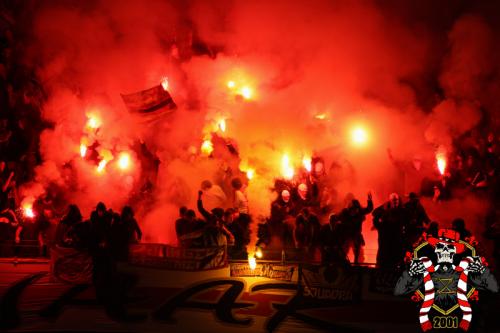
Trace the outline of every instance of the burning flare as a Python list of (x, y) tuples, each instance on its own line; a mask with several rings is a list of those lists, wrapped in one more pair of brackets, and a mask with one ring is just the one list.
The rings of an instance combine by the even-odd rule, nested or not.
[(290, 180), (291, 179), (294, 177), (294, 169), (290, 164), (290, 160), (288, 155), (286, 154), (284, 154), (281, 161), (282, 176), (286, 179)]
[(97, 172), (99, 173), (103, 173), (107, 164), (107, 161), (105, 160), (101, 160), (98, 165), (97, 168)]
[(256, 259), (253, 255), (249, 255), (248, 258), (248, 263), (251, 270), (255, 270), (256, 266), (257, 266)]
[(169, 84), (168, 77), (163, 77), (161, 81), (161, 85), (164, 90), (167, 91), (169, 87)]
[(441, 175), (444, 175), (446, 169), (447, 163), (445, 153), (441, 152), (436, 153), (436, 157), (437, 167)]
[(126, 152), (122, 152), (119, 157), (118, 162), (118, 167), (123, 170), (126, 170), (130, 168), (131, 164), (131, 159), (130, 154)]
[(86, 155), (87, 151), (87, 147), (86, 145), (82, 143), (80, 146), (80, 154), (83, 159)]
[(217, 126), (220, 130), (221, 131), (224, 133), (226, 130), (226, 120), (223, 118), (222, 118), (218, 121)]
[(204, 140), (201, 146), (201, 152), (207, 156), (208, 156), (213, 152), (214, 148), (210, 138)]
[(255, 252), (255, 257), (259, 258), (260, 260), (263, 257), (263, 253), (260, 247), (258, 247)]
[(236, 85), (234, 81), (231, 80), (227, 82), (227, 86), (230, 90), (231, 89), (235, 88)]
[(356, 126), (352, 131), (351, 133), (351, 137), (353, 144), (358, 146), (362, 146), (366, 144), (368, 140), (368, 134), (365, 128), (364, 128), (360, 126)]
[(92, 114), (87, 114), (88, 120), (86, 126), (90, 129), (94, 130), (98, 129), (101, 125), (101, 121), (100, 120), (96, 115)]
[(28, 218), (34, 218), (35, 216), (35, 214), (32, 207), (32, 203), (25, 203), (22, 208), (23, 210), (24, 216)]
[(246, 175), (249, 180), (251, 180), (254, 176), (255, 174), (255, 170), (251, 168), (250, 168), (246, 171)]
[(306, 155), (303, 158), (302, 162), (305, 169), (309, 172), (311, 172), (312, 166), (312, 160), (310, 156)]
[(251, 88), (247, 86), (245, 86), (241, 89), (240, 93), (243, 97), (244, 99), (248, 100), (252, 98), (253, 92)]

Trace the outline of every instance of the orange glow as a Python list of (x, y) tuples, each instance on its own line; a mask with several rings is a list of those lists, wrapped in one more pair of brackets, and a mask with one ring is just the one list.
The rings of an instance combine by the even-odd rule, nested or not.
[(255, 254), (256, 257), (260, 259), (264, 256), (263, 255), (261, 248), (257, 248)]
[(204, 140), (201, 146), (201, 152), (206, 155), (208, 156), (213, 152), (214, 148), (213, 149), (213, 144), (210, 139), (205, 139), (207, 140)]
[(161, 85), (164, 90), (167, 91), (169, 87), (169, 82), (167, 77), (163, 77), (161, 81)]
[(126, 152), (122, 152), (119, 157), (118, 162), (118, 167), (123, 170), (126, 170), (130, 168), (131, 164), (131, 159), (130, 155)]
[(251, 88), (247, 86), (246, 86), (241, 89), (240, 93), (243, 97), (244, 99), (248, 100), (252, 98), (253, 94), (253, 92)]
[(23, 210), (24, 216), (28, 218), (34, 218), (35, 216), (35, 214), (32, 207), (32, 203), (25, 203), (22, 208)]
[(234, 81), (231, 80), (227, 82), (227, 86), (229, 89), (233, 89), (236, 85)]
[(294, 170), (292, 166), (290, 164), (290, 160), (288, 155), (286, 154), (284, 154), (281, 161), (282, 176), (286, 179), (290, 180), (291, 179), (294, 177)]
[(303, 158), (302, 162), (305, 169), (309, 172), (311, 171), (312, 167), (312, 161), (310, 156), (306, 155)]
[(436, 156), (437, 167), (441, 175), (444, 175), (446, 168), (447, 164), (446, 157), (444, 153), (437, 153)]
[(256, 266), (257, 266), (256, 259), (253, 255), (249, 255), (248, 258), (248, 263), (251, 270), (255, 270)]
[(362, 126), (358, 126), (354, 128), (353, 128), (351, 132), (351, 138), (354, 145), (361, 146), (365, 145), (368, 141), (368, 134), (365, 128), (361, 127)]
[(322, 120), (326, 119), (327, 115), (324, 113), (319, 114), (315, 115), (315, 118), (321, 120)]

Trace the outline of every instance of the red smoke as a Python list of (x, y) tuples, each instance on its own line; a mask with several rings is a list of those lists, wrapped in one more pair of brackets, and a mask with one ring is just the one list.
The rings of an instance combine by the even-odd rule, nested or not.
[[(301, 167), (304, 156), (322, 155), (328, 166), (335, 162), (329, 173), (338, 194), (337, 209), (341, 208), (345, 194), (351, 192), (363, 199), (368, 189), (373, 189), (376, 204), (383, 202), (398, 182), (386, 152), (389, 147), (397, 158), (410, 160), (419, 154), (434, 169), (436, 148), (442, 145), (450, 152), (452, 140), (476, 126), (483, 117), (482, 107), (488, 109), (490, 115), (497, 114), (500, 106), (492, 94), (500, 91), (499, 79), (485, 80), (498, 71), (498, 62), (494, 61), (499, 37), (482, 17), (470, 15), (446, 19), (449, 27), (438, 26), (432, 18), (404, 19), (408, 13), (366, 2), (220, 1), (216, 3), (200, 1), (103, 1), (76, 3), (40, 3), (34, 14), (33, 32), (34, 43), (29, 49), (30, 60), (38, 64), (38, 73), (49, 96), (43, 112), (44, 118), (54, 123), (54, 128), (46, 130), (41, 136), (41, 151), (44, 162), (37, 170), (37, 177), (25, 192), (36, 197), (50, 181), (68, 187), (73, 180), (78, 190), (67, 194), (69, 200), (78, 203), (86, 214), (100, 199), (116, 210), (126, 203), (139, 179), (141, 167), (138, 162), (128, 175), (114, 171), (100, 177), (79, 153), (89, 112), (98, 112), (103, 121), (98, 136), (103, 148), (112, 150), (114, 160), (121, 151), (130, 151), (135, 141), (144, 142), (161, 161), (153, 207), (140, 214), (149, 241), (175, 242), (173, 227), (179, 205), (194, 206), (199, 185), (203, 179), (217, 180), (226, 165), (254, 172), (246, 191), (254, 217), (268, 214), (273, 194), (269, 191), (275, 177), (281, 174), (283, 154), (288, 154), (290, 166)], [(169, 91), (178, 105), (177, 111), (145, 125), (128, 112), (119, 93), (130, 93), (158, 85), (165, 76), (169, 79)], [(214, 138), (214, 133), (235, 143), (239, 152), (239, 160), (223, 154), (211, 159), (199, 153), (203, 142)], [(201, 40), (212, 47), (208, 54), (198, 55), (188, 46)], [(374, 247), (375, 237), (367, 221), (368, 247)], [(72, 175), (65, 175), (63, 165), (72, 162)], [(436, 85), (434, 90), (428, 87), (432, 80)], [(356, 133), (355, 145), (352, 140), (353, 129)], [(221, 118), (226, 126), (222, 132)]]

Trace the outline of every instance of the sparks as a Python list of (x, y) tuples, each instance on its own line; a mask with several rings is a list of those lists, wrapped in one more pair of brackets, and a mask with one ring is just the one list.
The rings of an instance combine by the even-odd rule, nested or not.
[(294, 176), (294, 170), (292, 166), (290, 164), (290, 160), (288, 155), (286, 154), (284, 154), (282, 158), (281, 164), (282, 168), (282, 174), (285, 179), (292, 179)]
[(126, 152), (122, 152), (119, 157), (118, 162), (118, 167), (123, 170), (129, 169), (131, 163), (131, 159), (129, 154)]
[(249, 255), (248, 258), (248, 262), (249, 266), (252, 271), (255, 270), (256, 266), (257, 266), (256, 259), (253, 255)]
[(366, 130), (362, 127), (358, 126), (353, 129), (351, 133), (351, 137), (353, 144), (357, 145), (358, 146), (362, 146), (366, 144), (368, 140), (368, 134)]
[(163, 77), (165, 78), (162, 78), (161, 83), (162, 88), (166, 91), (168, 90), (169, 86), (169, 81), (167, 77)]

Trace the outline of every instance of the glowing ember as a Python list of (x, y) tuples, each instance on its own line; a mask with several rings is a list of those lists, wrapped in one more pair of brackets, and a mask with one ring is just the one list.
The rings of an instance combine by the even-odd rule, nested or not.
[(312, 162), (311, 157), (306, 155), (307, 156), (304, 156), (302, 161), (303, 163), (304, 168), (309, 172), (311, 171), (312, 167)]
[(98, 173), (100, 173), (104, 172), (105, 168), (107, 164), (107, 161), (105, 160), (101, 160), (98, 165), (97, 170)]
[(356, 145), (360, 146), (366, 144), (368, 140), (368, 134), (366, 130), (364, 128), (360, 127), (356, 127), (352, 130), (351, 134), (352, 142)]
[(248, 258), (248, 263), (251, 270), (255, 270), (256, 266), (257, 266), (256, 259), (253, 255), (249, 255)]
[(236, 85), (234, 81), (230, 80), (232, 81), (228, 81), (227, 83), (227, 87), (230, 89), (233, 89)]
[(131, 163), (131, 159), (129, 154), (125, 152), (122, 152), (119, 157), (118, 162), (118, 167), (123, 170), (125, 170), (129, 168)]
[(290, 164), (290, 160), (287, 154), (284, 154), (282, 158), (281, 165), (282, 172), (282, 176), (286, 179), (292, 179), (294, 176), (294, 170), (293, 168)]
[(210, 139), (205, 139), (207, 140), (204, 140), (201, 146), (201, 152), (206, 155), (208, 156), (213, 152), (214, 148), (213, 149), (213, 144)]
[(327, 119), (325, 118), (327, 117), (326, 114), (322, 113), (320, 114), (315, 115), (315, 118), (321, 120)]
[(27, 203), (23, 205), (23, 212), (25, 217), (30, 218), (34, 218), (35, 216), (35, 214), (33, 210), (32, 205), (31, 203)]
[(255, 255), (257, 258), (261, 259), (263, 257), (263, 253), (260, 247), (259, 246), (256, 250)]
[(254, 177), (255, 173), (254, 169), (251, 169), (251, 168), (247, 170), (246, 173), (247, 178), (250, 180)]
[(251, 88), (247, 86), (246, 86), (241, 89), (240, 93), (243, 97), (243, 98), (248, 100), (249, 99), (251, 98), (253, 93), (252, 92)]
[(165, 78), (162, 78), (161, 85), (164, 90), (167, 91), (169, 87), (169, 82), (167, 77), (163, 77)]
[(86, 145), (82, 143), (80, 146), (80, 154), (82, 158), (86, 156), (87, 151), (87, 147)]
[(227, 131), (226, 130), (226, 122), (224, 118), (223, 118), (218, 121), (218, 128), (223, 132)]
[(447, 163), (446, 158), (444, 153), (437, 153), (436, 156), (437, 167), (441, 175), (444, 175), (446, 169)]

